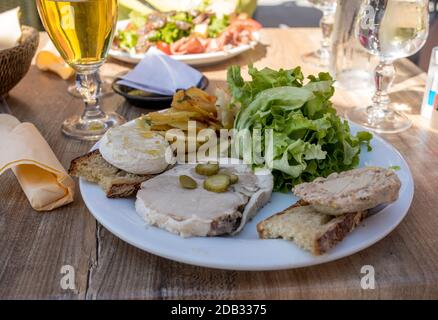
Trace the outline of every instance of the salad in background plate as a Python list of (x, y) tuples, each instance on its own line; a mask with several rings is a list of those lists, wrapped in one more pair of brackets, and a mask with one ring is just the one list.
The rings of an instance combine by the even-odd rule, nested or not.
[(244, 14), (218, 15), (214, 13), (195, 10), (191, 11), (175, 11), (163, 13), (155, 12), (145, 16), (134, 12), (131, 13), (129, 22), (125, 22), (123, 27), (119, 28), (111, 49), (128, 53), (132, 55), (144, 54), (150, 47), (154, 46), (169, 55), (183, 55), (209, 53), (225, 51), (241, 46), (250, 44), (258, 40), (255, 32), (262, 28), (261, 24)]

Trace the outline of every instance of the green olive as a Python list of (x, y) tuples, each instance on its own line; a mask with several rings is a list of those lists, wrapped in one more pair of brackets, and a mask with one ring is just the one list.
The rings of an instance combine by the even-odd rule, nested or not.
[(219, 193), (226, 192), (231, 183), (229, 175), (219, 174), (218, 175), (214, 175), (209, 177), (205, 180), (203, 185), (206, 190)]
[(195, 170), (195, 172), (201, 175), (208, 176), (212, 176), (218, 173), (219, 171), (219, 165), (215, 163), (209, 163), (205, 164), (200, 164), (196, 165)]
[(197, 182), (192, 178), (186, 175), (182, 175), (179, 177), (179, 181), (181, 186), (182, 187), (186, 189), (196, 189), (197, 187)]

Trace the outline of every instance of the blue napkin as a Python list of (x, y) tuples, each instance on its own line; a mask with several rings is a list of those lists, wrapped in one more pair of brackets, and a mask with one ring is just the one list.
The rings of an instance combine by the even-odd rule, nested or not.
[(163, 95), (173, 95), (179, 89), (187, 89), (194, 86), (197, 86), (202, 78), (202, 74), (193, 68), (181, 62), (175, 60), (170, 57), (156, 48), (152, 47), (147, 52), (145, 56), (133, 70), (121, 77), (118, 84), (153, 93)]

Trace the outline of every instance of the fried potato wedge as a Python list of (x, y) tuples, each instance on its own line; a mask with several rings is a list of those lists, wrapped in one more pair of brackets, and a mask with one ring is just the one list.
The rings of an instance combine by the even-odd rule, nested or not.
[(210, 119), (214, 121), (217, 117), (216, 102), (217, 98), (197, 88), (191, 88), (187, 90), (180, 90), (174, 95), (171, 107), (177, 110), (186, 111), (197, 112)]
[(168, 110), (164, 111), (166, 112), (152, 112), (148, 114), (147, 113), (146, 119), (151, 121), (154, 124), (167, 124), (173, 122), (181, 122), (188, 121), (195, 117), (199, 117), (199, 114), (195, 112), (181, 111), (170, 110), (172, 109)]
[[(173, 122), (169, 123), (169, 125), (175, 128), (177, 128), (185, 131), (189, 130), (189, 122), (185, 121), (186, 122), (182, 121), (183, 122)], [(205, 129), (209, 126), (206, 123), (198, 121), (195, 121), (196, 127), (196, 131), (199, 131), (203, 129)]]
[(210, 95), (206, 92), (197, 88), (192, 88), (185, 90), (179, 90), (174, 96), (170, 109), (158, 112), (152, 112), (142, 117), (150, 125), (150, 129), (156, 131), (166, 131), (172, 129), (180, 129), (184, 131), (189, 131), (189, 121), (195, 121), (197, 133), (198, 132), (203, 129), (209, 128), (218, 131), (222, 128), (217, 115), (216, 102), (217, 98)]
[(173, 129), (175, 128), (171, 126), (166, 124), (156, 125), (158, 124), (152, 124), (150, 128), (150, 130), (155, 131), (167, 131)]
[(208, 93), (204, 91), (194, 87), (187, 89), (185, 93), (185, 94), (191, 98), (194, 102), (194, 104), (198, 106), (202, 109), (206, 111), (215, 115), (216, 117), (217, 113), (216, 106), (217, 97), (209, 95)]
[(220, 123), (218, 122), (211, 121), (207, 121), (208, 124), (208, 128), (212, 129), (216, 131), (220, 131), (218, 130), (222, 129), (222, 127)]

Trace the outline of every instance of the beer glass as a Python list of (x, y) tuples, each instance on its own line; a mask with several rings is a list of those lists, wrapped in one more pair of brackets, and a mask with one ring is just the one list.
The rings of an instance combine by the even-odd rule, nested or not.
[(98, 140), (109, 128), (125, 123), (123, 117), (115, 113), (103, 113), (99, 103), (99, 97), (101, 82), (98, 74), (98, 70), (105, 60), (114, 35), (115, 25), (117, 21), (117, 0), (73, 0), (69, 1), (57, 0), (36, 0), (37, 8), (46, 31), (63, 58), (78, 74), (76, 85), (86, 105), (82, 116), (76, 115), (65, 120), (62, 125), (63, 134), (82, 140)]

